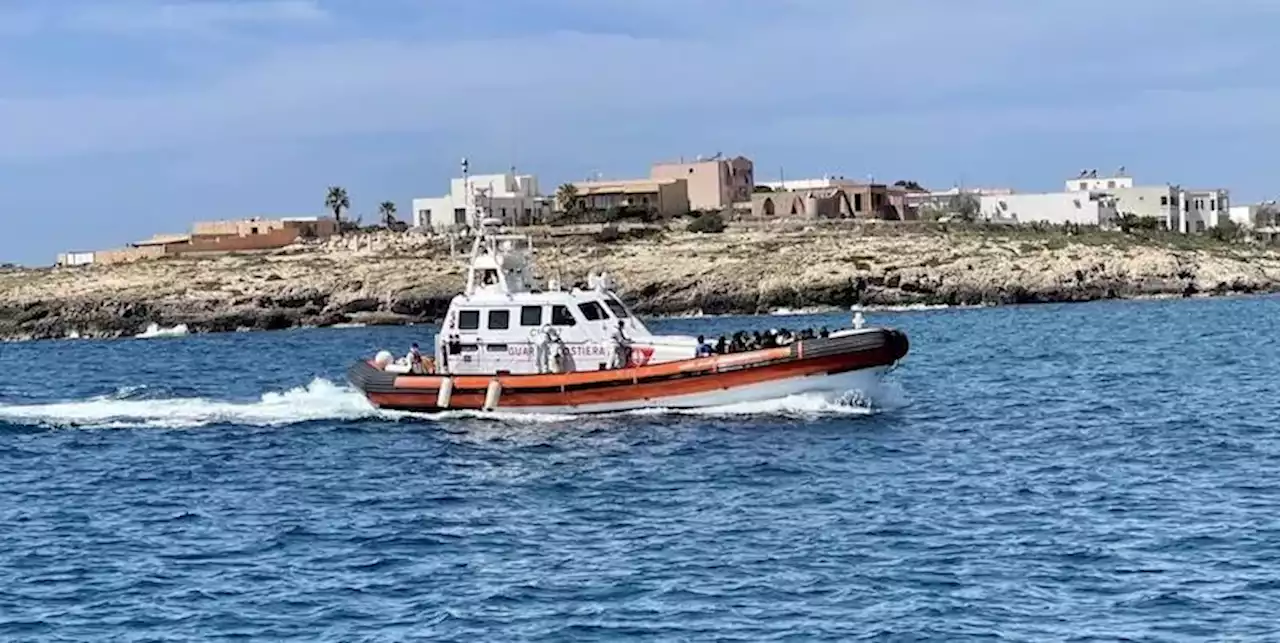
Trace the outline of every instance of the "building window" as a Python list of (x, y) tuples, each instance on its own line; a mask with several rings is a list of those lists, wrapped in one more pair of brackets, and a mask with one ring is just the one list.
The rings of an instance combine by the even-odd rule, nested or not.
[(500, 209), (500, 213), (501, 217), (505, 219), (505, 218), (507, 214), (507, 208), (504, 207)]
[(1217, 204), (1216, 200), (1212, 199), (1209, 202), (1210, 206), (1210, 210), (1212, 211), (1216, 210), (1216, 206)]
[(259, 234), (259, 228), (255, 227), (251, 227), (250, 231), (251, 235), (255, 235)]
[(541, 306), (523, 306), (521, 309), (521, 318), (520, 320), (521, 326), (529, 326), (534, 327), (541, 326), (543, 309)]
[(461, 330), (476, 330), (479, 328), (480, 314), (478, 310), (464, 310), (459, 312), (458, 327)]
[(431, 211), (428, 209), (422, 209), (418, 211), (418, 216), (420, 223), (420, 225), (429, 223), (430, 219)]
[(1110, 189), (1114, 189), (1116, 186), (1116, 182), (1113, 180), (1109, 180), (1107, 183), (1107, 187)]
[(556, 305), (552, 307), (551, 320), (552, 326), (572, 326), (576, 325), (576, 321), (567, 307), (563, 305)]
[(466, 208), (455, 208), (454, 213), (454, 224), (466, 224)]
[(863, 212), (863, 203), (862, 194), (859, 193), (854, 195), (854, 212)]
[(492, 310), (488, 312), (488, 329), (493, 330), (504, 330), (509, 328), (510, 318), (510, 312), (507, 310)]
[(1169, 204), (1169, 197), (1167, 196), (1162, 196), (1161, 199), (1161, 206), (1168, 206)]
[(1081, 182), (1079, 185), (1079, 189), (1082, 190), (1087, 190), (1089, 185), (1085, 182)]

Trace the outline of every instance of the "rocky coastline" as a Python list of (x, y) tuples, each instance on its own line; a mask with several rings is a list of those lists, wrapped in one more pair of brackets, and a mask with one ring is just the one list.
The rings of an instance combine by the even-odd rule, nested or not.
[[(859, 223), (815, 225), (734, 226), (720, 234), (693, 234), (678, 228), (639, 227), (601, 234), (600, 229), (534, 230), (540, 277), (559, 276), (565, 285), (583, 279), (591, 269), (607, 269), (638, 313), (649, 315), (751, 314), (790, 309), (931, 305), (989, 305), (1280, 292), (1280, 252), (1269, 248), (1216, 242), (1200, 237), (1141, 238), (1115, 233), (1068, 234), (1064, 232)], [(221, 332), (313, 326), (433, 323), (462, 284), (463, 255), (450, 256), (446, 240), (390, 232), (361, 234), (267, 253), (201, 258), (173, 258), (110, 266), (0, 270), (0, 340), (125, 337), (140, 333), (149, 325), (187, 325), (191, 332)]]

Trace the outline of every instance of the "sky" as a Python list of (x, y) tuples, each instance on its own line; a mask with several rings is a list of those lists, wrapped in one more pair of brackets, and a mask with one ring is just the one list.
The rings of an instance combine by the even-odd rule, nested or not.
[(615, 178), (644, 176), (651, 161), (720, 153), (753, 158), (758, 181), (829, 174), (886, 181), (909, 179), (942, 190), (961, 183), (1050, 192), (1081, 170), (1126, 168), (1140, 182), (1230, 188), (1234, 203), (1276, 198), (1280, 185), (1274, 162), (1280, 143), (1279, 1), (1256, 0), (465, 0), (0, 0), (0, 263), (50, 264), (59, 251), (111, 248), (161, 232), (184, 232), (193, 220), (321, 214), (327, 185), (345, 186), (356, 214), (372, 219), (380, 201), (393, 200), (407, 219), (412, 197), (442, 195), (464, 155), (476, 173), (516, 170), (537, 174), (544, 189), (597, 174)]

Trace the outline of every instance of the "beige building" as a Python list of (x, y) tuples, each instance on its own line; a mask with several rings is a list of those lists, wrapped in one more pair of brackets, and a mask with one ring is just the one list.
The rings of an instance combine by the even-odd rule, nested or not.
[(822, 188), (802, 190), (754, 193), (751, 197), (751, 211), (753, 218), (762, 219), (782, 217), (835, 218), (849, 218), (853, 216), (852, 206), (847, 194), (841, 189)]
[(295, 230), (300, 237), (327, 237), (337, 233), (337, 221), (331, 218), (311, 217), (297, 217), (295, 218), (265, 219), (255, 218), (237, 220), (197, 222), (192, 226), (192, 236), (219, 235), (244, 237), (269, 234), (279, 230)]
[(731, 208), (734, 203), (751, 201), (755, 184), (753, 162), (749, 159), (740, 156), (729, 159), (717, 158), (705, 160), (700, 158), (692, 162), (685, 161), (657, 163), (652, 166), (650, 176), (653, 180), (678, 179), (686, 181), (689, 206), (691, 210), (706, 210), (723, 211)]
[(850, 183), (835, 187), (825, 187), (754, 193), (751, 197), (751, 216), (758, 219), (796, 216), (826, 218), (856, 218), (890, 220), (907, 220), (912, 218), (905, 204), (905, 192), (882, 184)]
[(640, 179), (634, 180), (596, 181), (577, 182), (572, 184), (576, 191), (577, 207), (584, 211), (603, 211), (611, 209), (642, 210), (660, 217), (670, 217), (682, 215), (690, 211), (688, 184), (684, 179)]
[(166, 257), (217, 254), (241, 251), (271, 250), (285, 247), (307, 238), (324, 238), (337, 233), (337, 223), (334, 219), (319, 217), (264, 219), (254, 218), (241, 220), (202, 222), (194, 223), (191, 234), (163, 234), (130, 244), (125, 248), (98, 251), (59, 254), (57, 262), (59, 266), (126, 263), (139, 260)]

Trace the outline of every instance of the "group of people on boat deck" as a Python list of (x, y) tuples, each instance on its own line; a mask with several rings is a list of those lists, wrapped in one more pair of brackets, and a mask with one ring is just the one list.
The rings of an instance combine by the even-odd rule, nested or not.
[[(713, 345), (702, 335), (697, 336), (696, 358), (787, 346), (799, 340), (829, 337), (829, 330), (824, 327), (819, 329), (806, 329), (794, 332), (788, 329), (771, 329), (767, 331), (739, 331), (729, 336), (720, 336)], [(571, 369), (567, 347), (554, 328), (547, 327), (534, 331), (532, 338), (535, 366), (537, 373), (562, 373)], [(619, 320), (618, 325), (610, 330), (607, 369), (620, 369), (632, 366), (632, 341), (625, 332), (625, 323)], [(422, 354), (419, 344), (414, 342), (404, 360), (413, 374), (428, 374), (438, 372), (435, 360)], [(445, 349), (441, 355), (440, 372), (448, 373), (450, 358), (461, 354), (461, 339), (454, 334), (445, 339)]]
[(818, 330), (806, 329), (794, 332), (788, 329), (771, 329), (765, 332), (755, 331), (751, 332), (739, 331), (728, 337), (720, 336), (713, 346), (702, 334), (697, 337), (698, 346), (696, 356), (705, 357), (717, 354), (727, 354), (751, 351), (789, 345), (795, 341), (800, 340), (829, 337), (829, 330), (824, 327)]

